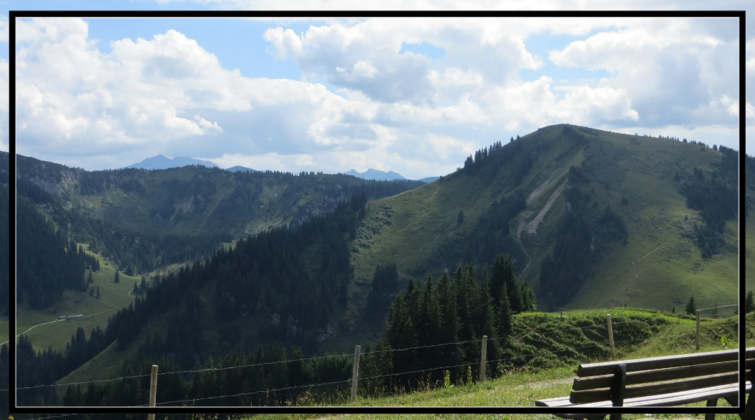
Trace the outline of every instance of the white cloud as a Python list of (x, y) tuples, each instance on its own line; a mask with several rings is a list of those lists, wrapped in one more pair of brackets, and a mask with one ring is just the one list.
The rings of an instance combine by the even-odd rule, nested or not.
[(563, 49), (550, 51), (549, 58), (556, 65), (562, 67), (579, 67), (594, 70), (607, 70), (612, 76), (600, 80), (600, 86), (626, 90), (632, 99), (632, 103), (646, 125), (665, 125), (671, 122), (682, 124), (713, 124), (720, 123), (721, 114), (701, 111), (712, 101), (717, 101), (723, 94), (734, 98), (738, 93), (736, 38), (732, 39), (737, 30), (736, 22), (729, 20), (706, 21), (675, 19), (646, 19), (621, 29), (597, 33), (584, 40), (574, 41)]
[[(99, 159), (109, 166), (123, 166), (158, 153), (212, 158), (219, 166), (245, 165), (256, 169), (344, 171), (350, 169), (385, 168), (416, 177), (447, 173), (460, 165), (466, 155), (495, 141), (547, 125), (567, 122), (610, 129), (618, 127), (681, 127), (734, 124), (738, 92), (729, 57), (736, 48), (723, 25), (700, 25), (690, 22), (613, 19), (385, 19), (316, 22), (299, 35), (284, 25), (268, 29), (264, 35), (277, 59), (294, 61), (302, 71), (302, 80), (250, 78), (222, 67), (217, 56), (178, 31), (170, 30), (148, 39), (111, 40), (112, 53), (103, 54), (89, 38), (86, 21), (35, 19), (19, 25), (17, 109), (20, 153), (100, 156), (122, 154), (122, 165)], [(545, 62), (527, 50), (530, 35), (563, 34), (584, 37), (548, 54), (549, 61), (557, 66), (609, 71), (609, 77), (598, 80), (570, 79), (555, 86)], [(443, 57), (434, 59), (417, 52), (402, 52), (402, 46), (424, 44), (443, 49)], [(521, 70), (534, 71), (537, 77), (526, 82), (520, 79)], [(748, 79), (755, 68), (755, 57), (748, 61)], [(747, 101), (748, 118), (752, 113), (751, 101)], [(7, 84), (0, 91), (7, 97)]]
[[(511, 27), (495, 20), (471, 19), (424, 19), (403, 18), (399, 19), (373, 19), (361, 21), (350, 26), (340, 23), (311, 27), (300, 35), (280, 27), (269, 29), (264, 36), (273, 46), (278, 57), (291, 57), (311, 77), (319, 77), (338, 86), (361, 91), (370, 98), (384, 102), (407, 101), (416, 104), (431, 101), (437, 95), (433, 83), (454, 76), (454, 72), (474, 74), (496, 83), (511, 79), (521, 69), (538, 69), (543, 63), (527, 51), (523, 41), (526, 34), (516, 31), (518, 21), (513, 20)], [(423, 54), (402, 51), (403, 44), (421, 44), (423, 41), (444, 50), (445, 58), (440, 62), (433, 62)], [(434, 69), (433, 66), (446, 66), (445, 62), (460, 63), (453, 68)]]

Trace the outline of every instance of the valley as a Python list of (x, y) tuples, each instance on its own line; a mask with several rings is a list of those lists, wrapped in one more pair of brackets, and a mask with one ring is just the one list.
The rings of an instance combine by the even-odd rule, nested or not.
[[(675, 139), (625, 135), (570, 125), (557, 125), (475, 152), (459, 170), (433, 182), (364, 180), (353, 176), (315, 173), (235, 172), (195, 166), (150, 171), (139, 169), (89, 172), (27, 157), (18, 156), (19, 197), (47, 223), (39, 235), (62, 244), (66, 252), (57, 258), (82, 258), (84, 278), (57, 288), (45, 304), (32, 303), (33, 291), (18, 307), (17, 331), (24, 332), (24, 345), (38, 352), (49, 349), (66, 358), (67, 370), (53, 381), (73, 382), (116, 377), (158, 360), (175, 370), (199, 368), (230, 357), (265, 359), (270, 351), (283, 356), (335, 354), (352, 351), (354, 344), (386, 345), (391, 314), (414, 287), (425, 291), (429, 303), (444, 274), (456, 284), (457, 311), (467, 302), (498, 301), (500, 296), (487, 296), (495, 258), (508, 254), (515, 284), (534, 290), (536, 307), (516, 309), (514, 326), (535, 315), (598, 308), (638, 308), (658, 314), (682, 313), (691, 295), (699, 308), (727, 305), (738, 301), (738, 232), (736, 205), (736, 152)], [(475, 312), (474, 333), (458, 331), (473, 338), (484, 333), (504, 336), (502, 303), (494, 304), (489, 315)], [(396, 264), (395, 279), (378, 285), (377, 268)], [(325, 376), (345, 369), (344, 365), (311, 367)], [(521, 343), (502, 351), (546, 347), (553, 343)], [(41, 279), (54, 268), (42, 264), (30, 271)], [(149, 290), (137, 297), (131, 292), (144, 278)], [(0, 319), (0, 333), (8, 338), (10, 317)], [(747, 268), (754, 263), (749, 247), (741, 255)], [(54, 322), (58, 316), (84, 314), (81, 319)], [(87, 345), (86, 357), (73, 354), (72, 347)], [(8, 154), (0, 154), (8, 185)], [(746, 277), (745, 290), (755, 289), (755, 279)], [(755, 227), (745, 228), (746, 238), (755, 240)], [(34, 254), (35, 245), (27, 245), (19, 254)], [(754, 184), (746, 183), (746, 196), (755, 194)], [(39, 396), (63, 400), (65, 394)]]

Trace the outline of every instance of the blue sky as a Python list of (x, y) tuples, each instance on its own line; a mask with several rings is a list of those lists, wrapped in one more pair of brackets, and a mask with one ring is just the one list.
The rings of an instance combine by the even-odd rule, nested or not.
[[(372, 168), (397, 171), (410, 179), (451, 173), (475, 150), (552, 124), (569, 123), (615, 131), (680, 137), (736, 148), (738, 135), (737, 21), (733, 19), (406, 19), (87, 19), (25, 19), (17, 29), (17, 153), (93, 170), (123, 167), (158, 154), (208, 159), (222, 167), (240, 165), (262, 170), (342, 172)], [(107, 2), (79, 1), (0, 2), (5, 29), (0, 41), (5, 83), (0, 90), (7, 98), (7, 9), (65, 10), (137, 10), (276, 9), (282, 3), (269, 1), (134, 1)], [(755, 47), (748, 30), (747, 79), (755, 73)], [(0, 108), (1, 148), (7, 150), (7, 109)], [(344, 8), (348, 3), (323, 1), (301, 7)], [(569, 8), (570, 2), (534, 2), (541, 8)], [(480, 1), (464, 4), (492, 9), (507, 3)], [(747, 93), (747, 127), (752, 123), (752, 101)], [(392, 6), (425, 8), (426, 3), (401, 3)], [(732, 3), (732, 9), (750, 8), (749, 3)], [(439, 7), (457, 7), (457, 2), (438, 2)], [(668, 3), (694, 9), (695, 3)], [(600, 2), (586, 2), (595, 9)]]

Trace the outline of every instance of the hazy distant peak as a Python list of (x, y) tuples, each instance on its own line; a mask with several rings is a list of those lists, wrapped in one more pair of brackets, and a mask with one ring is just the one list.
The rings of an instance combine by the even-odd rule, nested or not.
[(396, 172), (390, 171), (387, 172), (370, 168), (366, 172), (360, 173), (352, 169), (344, 173), (345, 175), (349, 175), (357, 177), (362, 179), (373, 180), (385, 181), (398, 180), (406, 180), (406, 178)]
[(209, 161), (187, 157), (179, 156), (171, 159), (161, 154), (152, 157), (147, 158), (140, 162), (126, 167), (126, 168), (130, 168), (156, 170), (180, 167), (191, 165), (199, 165), (209, 167), (217, 167), (217, 165)]

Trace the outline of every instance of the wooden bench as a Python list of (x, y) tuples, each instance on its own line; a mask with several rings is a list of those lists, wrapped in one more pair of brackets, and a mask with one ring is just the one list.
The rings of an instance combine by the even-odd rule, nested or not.
[[(535, 401), (537, 406), (562, 408), (576, 414), (559, 414), (561, 418), (594, 420), (604, 418), (607, 414), (577, 414), (579, 408), (598, 407), (651, 407), (674, 406), (705, 401), (709, 407), (716, 406), (718, 399), (723, 398), (733, 406), (738, 405), (739, 379), (738, 349), (711, 352), (598, 363), (580, 365), (569, 396)], [(745, 349), (746, 392), (751, 393), (755, 361), (755, 347)], [(755, 419), (755, 398), (750, 397), (746, 404), (746, 414), (740, 416), (744, 419)], [(611, 420), (620, 419), (621, 414), (611, 414)], [(715, 414), (706, 414), (706, 420), (714, 420)]]

